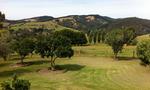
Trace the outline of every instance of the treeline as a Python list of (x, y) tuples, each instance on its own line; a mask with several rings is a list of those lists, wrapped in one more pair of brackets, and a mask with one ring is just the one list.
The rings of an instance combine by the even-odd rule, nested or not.
[(31, 30), (25, 29), (13, 30), (9, 30), (6, 32), (0, 35), (0, 57), (2, 57), (5, 61), (7, 60), (7, 56), (11, 54), (12, 53), (17, 53), (20, 57), (20, 63), (22, 64), (24, 63), (24, 59), (27, 55), (35, 53), (40, 55), (43, 58), (51, 58), (51, 69), (54, 70), (55, 68), (55, 60), (58, 58), (62, 58), (67, 57), (69, 58), (73, 56), (74, 54), (74, 52), (72, 48), (71, 49), (72, 45), (83, 45), (87, 43), (87, 40), (85, 35), (83, 32), (67, 29), (65, 29), (57, 31), (50, 30), (42, 28), (38, 28), (38, 29), (35, 28)]
[(105, 36), (107, 33), (105, 29), (101, 29), (99, 30), (92, 30), (87, 33), (88, 40), (90, 44), (103, 43), (104, 43), (105, 39)]

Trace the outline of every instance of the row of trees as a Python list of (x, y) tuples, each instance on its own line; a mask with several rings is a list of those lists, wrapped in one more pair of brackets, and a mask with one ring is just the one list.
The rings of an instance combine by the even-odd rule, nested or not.
[(100, 43), (104, 43), (106, 34), (107, 34), (105, 29), (102, 29), (98, 30), (93, 30), (89, 31), (88, 35), (87, 33), (88, 37), (88, 40), (90, 44), (94, 43), (92, 44)]
[(55, 60), (58, 58), (63, 58), (67, 57), (69, 58), (73, 56), (74, 54), (74, 52), (72, 48), (71, 49), (72, 45), (82, 45), (87, 43), (87, 40), (85, 35), (83, 32), (75, 31), (68, 29), (66, 29), (58, 31), (46, 30), (41, 28), (39, 29), (28, 30), (26, 29), (14, 30), (10, 30), (8, 34), (7, 32), (6, 35), (1, 35), (1, 37), (5, 37), (5, 39), (3, 38), (1, 38), (0, 43), (0, 57), (4, 58), (5, 61), (10, 53), (17, 53), (20, 57), (21, 64), (25, 63), (24, 62), (24, 59), (27, 55), (35, 53), (39, 54), (42, 58), (49, 58), (50, 56), (51, 69), (54, 70), (55, 68)]

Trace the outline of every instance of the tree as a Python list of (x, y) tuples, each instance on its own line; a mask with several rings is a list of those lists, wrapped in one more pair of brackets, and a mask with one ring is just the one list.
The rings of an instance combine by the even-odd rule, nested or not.
[(55, 70), (55, 60), (58, 58), (62, 58), (69, 57), (69, 58), (73, 56), (73, 51), (71, 47), (71, 42), (68, 38), (63, 36), (58, 36), (56, 38), (53, 34), (53, 36), (51, 35), (47, 36), (43, 36), (39, 37), (37, 42), (36, 45), (36, 53), (39, 53), (43, 59), (45, 57), (49, 58), (50, 56), (50, 62), (51, 66), (50, 68), (51, 70)]
[(0, 58), (1, 56), (4, 60), (5, 61), (6, 61), (9, 54), (11, 53), (10, 44), (9, 45), (10, 39), (9, 34), (6, 32), (8, 31), (1, 33), (0, 34)]
[(138, 58), (141, 60), (144, 65), (149, 65), (150, 63), (150, 40), (145, 40), (140, 42), (139, 42), (137, 46), (137, 50), (136, 48)]
[(4, 60), (5, 61), (6, 61), (8, 56), (11, 52), (10, 48), (8, 43), (0, 41), (0, 58), (1, 56)]
[(26, 56), (34, 51), (34, 49), (35, 45), (33, 40), (29, 38), (23, 38), (19, 40), (16, 40), (12, 41), (12, 47), (14, 51), (18, 53), (20, 57), (21, 63), (21, 64), (25, 63), (23, 61)]
[(66, 29), (62, 29), (64, 30), (55, 31), (54, 34), (56, 36), (61, 36), (59, 35), (64, 36), (70, 39), (71, 40), (71, 44), (74, 45), (82, 45), (87, 43), (87, 39), (84, 33), (76, 30)]
[(127, 44), (128, 42), (133, 40), (136, 36), (134, 31), (136, 30), (129, 28), (126, 29), (119, 29), (110, 31), (106, 36), (106, 39), (105, 40), (107, 44), (111, 46), (114, 53), (114, 57), (117, 58), (118, 53), (121, 51), (122, 51), (124, 44)]

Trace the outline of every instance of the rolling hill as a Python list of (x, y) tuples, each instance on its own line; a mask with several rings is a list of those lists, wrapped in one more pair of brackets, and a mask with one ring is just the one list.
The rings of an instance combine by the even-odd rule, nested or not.
[(96, 15), (69, 15), (71, 16), (67, 16), (55, 18), (50, 16), (43, 16), (30, 18), (19, 20), (14, 20), (16, 21), (10, 20), (6, 20), (7, 23), (9, 23), (10, 27), (14, 28), (23, 27), (39, 27), (43, 26), (49, 28), (49, 29), (66, 28), (70, 28), (80, 30), (86, 32), (87, 32), (91, 30), (97, 30), (102, 29), (109, 30), (113, 30), (117, 28), (123, 28), (130, 27), (135, 28), (136, 31), (138, 35), (149, 34), (150, 32), (150, 20), (133, 17), (127, 18), (116, 19), (104, 16)]

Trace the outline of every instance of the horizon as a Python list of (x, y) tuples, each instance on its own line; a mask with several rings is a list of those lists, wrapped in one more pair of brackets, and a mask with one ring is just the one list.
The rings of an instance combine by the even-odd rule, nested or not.
[(81, 1), (79, 0), (42, 0), (44, 1), (36, 0), (21, 0), (23, 1), (17, 0), (12, 0), (14, 1), (8, 0), (1, 0), (0, 6), (2, 13), (4, 13), (6, 15), (6, 19), (13, 20), (17, 20), (35, 17), (42, 16), (46, 16), (59, 17), (71, 15), (93, 15), (97, 14), (101, 16), (107, 16), (113, 18), (119, 18), (136, 17), (146, 19), (150, 19), (150, 12), (148, 12), (150, 8), (149, 4), (150, 2), (150, 1), (144, 0), (126, 0), (122, 1), (118, 0), (110, 0), (112, 1), (104, 0), (92, 0), (94, 1), (86, 0)]

